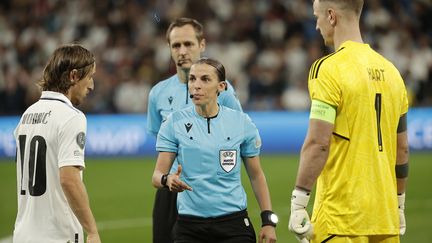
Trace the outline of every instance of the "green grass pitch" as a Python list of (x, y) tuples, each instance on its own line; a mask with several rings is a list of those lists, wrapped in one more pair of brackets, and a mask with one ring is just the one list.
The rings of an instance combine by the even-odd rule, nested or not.
[[(93, 211), (97, 221), (103, 243), (134, 242), (151, 242), (151, 229), (152, 225), (151, 216), (155, 190), (151, 184), (151, 177), (154, 167), (155, 158), (150, 156), (145, 158), (122, 158), (86, 159), (87, 168), (84, 174), (84, 181), (87, 187)], [(401, 241), (406, 243), (417, 242), (432, 242), (431, 222), (432, 218), (432, 193), (429, 187), (432, 186), (432, 153), (415, 153), (410, 156), (410, 173), (406, 204), (407, 232)], [(277, 227), (278, 242), (296, 242), (294, 236), (289, 233), (287, 228), (289, 212), (290, 197), (294, 182), (297, 169), (298, 156), (290, 155), (266, 155), (261, 157), (261, 162), (267, 178), (271, 194), (274, 211), (279, 215), (280, 221)], [(16, 213), (16, 180), (15, 163), (11, 161), (0, 161), (0, 239), (11, 236)], [(260, 226), (259, 210), (243, 168), (243, 180), (248, 196), (248, 211), (258, 234)]]

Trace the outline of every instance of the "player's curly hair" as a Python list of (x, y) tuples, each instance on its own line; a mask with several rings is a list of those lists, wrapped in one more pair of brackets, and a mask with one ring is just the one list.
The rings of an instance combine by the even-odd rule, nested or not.
[(176, 27), (182, 27), (186, 25), (190, 25), (194, 28), (197, 40), (198, 40), (200, 43), (202, 39), (204, 39), (203, 29), (203, 25), (201, 23), (194, 19), (190, 18), (182, 17), (183, 18), (179, 18), (173, 21), (168, 28), (166, 34), (166, 39), (169, 44), (170, 42), (170, 34), (172, 30)]
[(77, 70), (77, 74), (80, 80), (86, 77), (92, 70), (95, 64), (95, 57), (89, 50), (78, 44), (66, 44), (57, 48), (51, 56), (44, 70), (42, 79), (37, 83), (43, 91), (53, 91), (66, 94), (70, 88), (74, 83), (70, 79), (70, 72), (75, 69)]

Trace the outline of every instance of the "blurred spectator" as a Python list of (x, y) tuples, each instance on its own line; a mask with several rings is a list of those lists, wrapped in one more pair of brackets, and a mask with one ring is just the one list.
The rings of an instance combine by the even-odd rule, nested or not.
[(130, 80), (121, 83), (117, 89), (114, 95), (114, 103), (120, 113), (141, 113), (146, 111), (148, 94), (151, 87), (143, 81), (135, 80)]
[[(313, 60), (332, 51), (323, 47), (312, 16), (311, 0), (237, 0), (183, 0), (179, 1), (165, 0), (152, 1), (138, 0), (110, 0), (106, 1), (88, 0), (67, 1), (63, 0), (3, 0), (0, 4), (0, 115), (21, 113), (40, 96), (34, 82), (39, 79), (48, 54), (61, 43), (80, 42), (94, 52), (98, 60), (98, 70), (94, 79), (96, 88), (85, 105), (79, 108), (86, 112), (97, 113), (114, 113), (118, 112), (137, 113), (145, 112), (148, 89), (155, 82), (170, 76), (175, 69), (169, 58), (169, 50), (166, 44), (165, 31), (169, 22), (175, 18), (183, 16), (196, 18), (206, 26), (207, 51), (205, 55), (221, 60), (230, 75), (228, 78), (236, 88), (240, 100), (245, 110), (307, 110), (309, 105), (307, 94), (307, 72)], [(428, 0), (366, 0), (362, 25), (365, 40), (396, 65), (405, 80), (411, 99), (411, 104), (417, 106), (432, 106), (432, 17), (432, 2)]]
[(365, 17), (365, 25), (368, 29), (372, 30), (379, 29), (386, 29), (386, 28), (390, 22), (392, 17), (387, 9), (382, 6), (382, 1), (371, 0), (366, 2), (368, 9), (368, 11), (364, 13)]
[(293, 86), (289, 88), (285, 89), (285, 90), (282, 95), (282, 104), (285, 109), (290, 110), (297, 111), (308, 110), (310, 106), (310, 101), (309, 94), (307, 91), (306, 83), (304, 82), (298, 82)]
[(250, 93), (248, 108), (255, 110), (264, 110), (279, 109), (281, 108), (280, 101), (280, 96), (285, 85), (282, 74), (283, 74), (283, 60), (282, 56), (283, 52), (277, 48), (268, 48), (259, 53), (255, 61), (250, 67), (248, 72), (251, 76), (249, 86), (249, 95)]

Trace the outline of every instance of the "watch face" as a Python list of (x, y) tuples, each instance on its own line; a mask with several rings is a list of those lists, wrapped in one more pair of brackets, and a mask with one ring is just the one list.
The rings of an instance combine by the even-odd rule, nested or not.
[(277, 215), (273, 213), (273, 215), (272, 213), (269, 217), (270, 221), (276, 224), (277, 222), (278, 224), (278, 216)]

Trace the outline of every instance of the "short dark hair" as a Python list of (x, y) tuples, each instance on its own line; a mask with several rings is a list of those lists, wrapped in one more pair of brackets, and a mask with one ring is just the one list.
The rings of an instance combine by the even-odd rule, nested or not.
[(44, 70), (42, 79), (37, 83), (43, 91), (53, 91), (66, 94), (73, 84), (70, 79), (69, 75), (72, 70), (76, 69), (80, 81), (84, 78), (92, 71), (95, 64), (95, 57), (89, 50), (78, 44), (68, 44), (58, 47), (52, 54)]
[(210, 58), (204, 57), (202, 57), (197, 61), (193, 64), (206, 64), (211, 66), (215, 68), (217, 76), (218, 76), (219, 82), (224, 81), (226, 80), (225, 75), (225, 69), (223, 65), (218, 60)]
[(346, 9), (354, 11), (359, 17), (361, 14), (364, 3), (364, 0), (318, 0), (316, 1), (323, 2), (332, 2), (336, 4), (342, 8), (342, 9)]
[(196, 35), (196, 37), (199, 42), (203, 39), (204, 39), (203, 28), (202, 24), (196, 20), (191, 18), (181, 17), (183, 18), (179, 18), (172, 22), (168, 28), (166, 34), (166, 39), (169, 44), (170, 42), (170, 34), (172, 30), (176, 27), (181, 27), (186, 25), (190, 25), (194, 28)]

